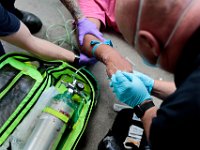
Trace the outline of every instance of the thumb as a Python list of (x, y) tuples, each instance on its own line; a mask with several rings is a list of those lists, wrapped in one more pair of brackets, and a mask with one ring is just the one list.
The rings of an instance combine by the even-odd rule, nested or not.
[(103, 34), (101, 32), (97, 31), (97, 34), (93, 33), (95, 34), (92, 34), (102, 41), (105, 41), (104, 37), (103, 39)]
[(96, 63), (97, 61), (98, 60), (94, 57), (89, 57), (86, 55), (82, 53), (80, 53), (80, 57), (79, 64), (82, 65), (91, 65)]
[(124, 82), (126, 82), (130, 80), (123, 74), (125, 73), (121, 71), (117, 71), (115, 75), (115, 80), (120, 84)]
[(80, 34), (79, 35), (79, 42), (82, 47), (83, 44), (83, 40), (84, 36)]
[(122, 72), (118, 70), (115, 74), (112, 75), (110, 83), (110, 87), (117, 87), (117, 88), (121, 85), (126, 85), (128, 81), (129, 82), (130, 82), (122, 73)]
[(96, 30), (92, 30), (87, 32), (87, 34), (90, 34), (94, 36), (100, 40), (103, 41), (105, 41), (104, 37), (103, 39), (103, 35), (100, 31), (99, 32), (97, 28)]

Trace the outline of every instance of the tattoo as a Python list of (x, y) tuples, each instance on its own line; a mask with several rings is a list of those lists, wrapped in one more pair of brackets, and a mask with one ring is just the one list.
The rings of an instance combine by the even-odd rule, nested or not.
[(74, 19), (77, 21), (79, 21), (77, 20), (83, 17), (83, 15), (76, 1), (77, 0), (60, 0), (69, 11)]

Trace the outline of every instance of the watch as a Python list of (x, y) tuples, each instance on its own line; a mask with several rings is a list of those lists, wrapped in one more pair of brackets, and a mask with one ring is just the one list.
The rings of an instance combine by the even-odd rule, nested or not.
[(134, 111), (136, 115), (138, 118), (142, 118), (146, 110), (148, 110), (150, 108), (155, 106), (152, 100), (147, 102), (146, 102), (143, 104), (137, 105), (134, 107)]

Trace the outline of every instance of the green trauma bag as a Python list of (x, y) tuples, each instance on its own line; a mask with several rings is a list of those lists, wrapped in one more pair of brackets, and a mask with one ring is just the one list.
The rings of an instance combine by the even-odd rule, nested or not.
[[(77, 68), (68, 63), (61, 61), (47, 61), (36, 58), (27, 54), (19, 53), (10, 53), (0, 57), (0, 149), (10, 149), (14, 150), (21, 149), (27, 149), (23, 147), (28, 145), (30, 150), (30, 145), (40, 137), (40, 141), (45, 141), (48, 137), (52, 136), (48, 144), (48, 149), (57, 149), (70, 150), (75, 149), (87, 125), (90, 116), (99, 96), (99, 88), (95, 78), (85, 67)], [(73, 109), (73, 115), (69, 117), (69, 114), (67, 114), (57, 107), (56, 95), (63, 95), (68, 92), (69, 93), (73, 88), (73, 93), (70, 98), (70, 100), (77, 105)], [(32, 132), (44, 130), (46, 128), (48, 132), (41, 136), (35, 136)], [(48, 120), (45, 128), (41, 130), (37, 126), (39, 122), (44, 124), (44, 118)], [(71, 110), (71, 103), (66, 106), (67, 111)], [(45, 148), (44, 142), (34, 145), (43, 145)], [(52, 103), (52, 99), (54, 99), (52, 107), (48, 105)], [(56, 129), (56, 138), (55, 136), (54, 129)], [(58, 122), (61, 124), (53, 124)], [(66, 105), (59, 105), (63, 107)], [(52, 122), (52, 116), (54, 117)]]

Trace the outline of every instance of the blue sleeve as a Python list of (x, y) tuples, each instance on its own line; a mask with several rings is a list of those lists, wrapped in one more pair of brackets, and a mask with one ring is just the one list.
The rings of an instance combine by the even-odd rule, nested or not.
[(11, 35), (13, 33), (17, 32), (19, 30), (20, 26), (20, 22), (18, 18), (14, 15), (5, 10), (1, 4), (0, 2), (0, 36), (4, 36)]

